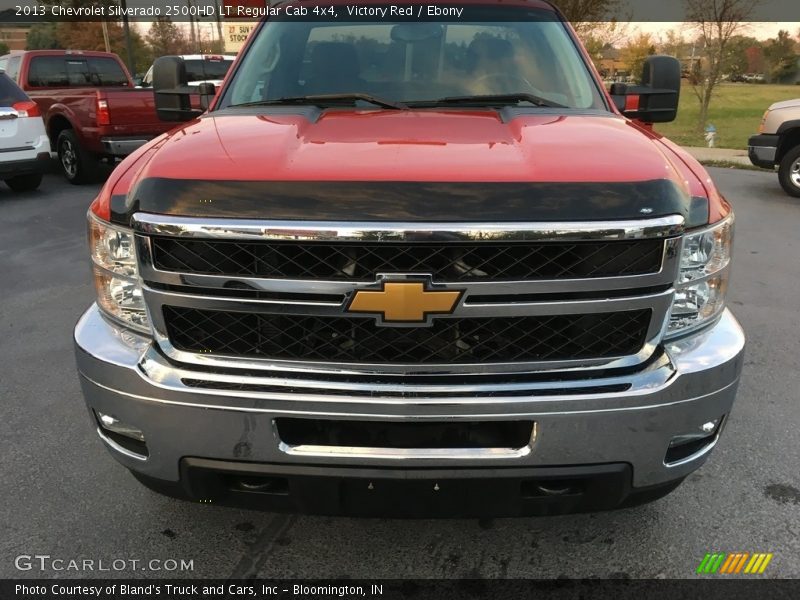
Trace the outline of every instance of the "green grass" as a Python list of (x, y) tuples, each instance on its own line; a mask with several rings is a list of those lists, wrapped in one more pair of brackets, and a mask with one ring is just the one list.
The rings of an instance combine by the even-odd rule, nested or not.
[(703, 165), (708, 167), (727, 168), (732, 169), (751, 170), (765, 172), (765, 170), (756, 166), (732, 161), (722, 160), (700, 160), (699, 162)]
[[(718, 85), (709, 110), (709, 122), (717, 128), (716, 146), (721, 148), (746, 149), (749, 136), (757, 132), (764, 111), (773, 103), (779, 101), (800, 98), (800, 85), (782, 85), (730, 83)], [(706, 146), (704, 134), (695, 131), (699, 110), (699, 102), (690, 85), (683, 83), (678, 116), (675, 122), (655, 125), (655, 129), (678, 144), (686, 146)]]

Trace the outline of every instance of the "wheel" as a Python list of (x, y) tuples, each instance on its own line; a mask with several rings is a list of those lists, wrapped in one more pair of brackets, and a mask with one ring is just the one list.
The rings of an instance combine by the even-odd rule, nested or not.
[(74, 130), (66, 129), (59, 134), (57, 142), (57, 151), (60, 163), (67, 180), (74, 185), (92, 182), (98, 179), (99, 164), (96, 158), (82, 149)]
[(39, 187), (43, 178), (42, 174), (30, 174), (26, 175), (19, 175), (5, 180), (5, 181), (9, 188), (16, 192), (33, 191)]
[(800, 197), (800, 146), (796, 146), (786, 153), (780, 163), (778, 172), (780, 184), (786, 192), (788, 194), (795, 197)]

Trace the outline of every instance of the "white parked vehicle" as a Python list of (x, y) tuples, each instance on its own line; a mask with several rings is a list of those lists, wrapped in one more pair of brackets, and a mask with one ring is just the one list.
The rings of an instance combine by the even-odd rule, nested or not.
[[(226, 74), (235, 59), (235, 56), (225, 55), (207, 55), (195, 54), (193, 55), (181, 55), (186, 68), (188, 85), (192, 86), (196, 86), (202, 83), (211, 83), (218, 87), (222, 84)], [(152, 87), (153, 81), (153, 67), (151, 66), (141, 81), (140, 87), (147, 88)]]
[(43, 174), (50, 160), (50, 145), (39, 108), (4, 72), (0, 70), (0, 177), (13, 191), (28, 191), (36, 189), (41, 183)]

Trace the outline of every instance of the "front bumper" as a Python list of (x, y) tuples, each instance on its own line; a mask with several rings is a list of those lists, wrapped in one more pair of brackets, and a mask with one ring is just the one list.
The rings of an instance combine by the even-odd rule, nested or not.
[[(664, 356), (641, 371), (623, 376), (630, 386), (623, 392), (455, 398), (411, 398), (335, 395), (282, 394), (193, 388), (182, 385), (188, 367), (170, 365), (151, 345), (149, 340), (110, 324), (93, 305), (75, 327), (75, 346), (81, 384), (94, 427), (119, 462), (144, 478), (165, 482), (185, 481), (191, 465), (207, 460), (219, 466), (219, 471), (271, 472), (302, 477), (313, 467), (315, 475), (328, 473), (335, 477), (426, 479), (435, 468), (439, 479), (500, 479), (514, 471), (521, 476), (555, 470), (556, 477), (575, 467), (601, 472), (611, 465), (624, 465), (632, 491), (671, 485), (705, 462), (722, 429), (721, 425), (702, 449), (668, 466), (664, 456), (673, 437), (697, 432), (702, 424), (712, 421), (724, 423), (732, 408), (743, 360), (744, 336), (739, 324), (727, 309), (713, 327), (666, 345)], [(537, 431), (527, 451), (493, 455), (477, 453), (390, 454), (302, 452), (280, 441), (274, 420), (286, 417), (413, 422), (533, 420)], [(95, 416), (95, 410), (143, 430), (148, 450), (147, 459), (125, 450), (102, 433)], [(587, 378), (587, 387), (596, 385), (596, 380)]]
[(750, 137), (748, 143), (748, 155), (752, 164), (762, 168), (773, 169), (776, 163), (776, 155), (780, 136), (769, 134), (758, 134)]

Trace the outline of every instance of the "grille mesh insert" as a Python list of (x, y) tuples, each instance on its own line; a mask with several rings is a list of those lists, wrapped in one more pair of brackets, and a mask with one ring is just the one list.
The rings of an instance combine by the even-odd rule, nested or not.
[(259, 241), (253, 242), (153, 237), (152, 241), (154, 264), (160, 270), (218, 275), (331, 280), (372, 281), (378, 273), (430, 273), (437, 281), (517, 280), (563, 278), (587, 278), (638, 275), (658, 272), (661, 267), (664, 241), (659, 239), (587, 242), (496, 242), (462, 243), (394, 242), (356, 243)]
[(488, 363), (603, 358), (635, 354), (643, 346), (651, 316), (651, 309), (607, 313), (543, 316), (436, 319), (431, 327), (394, 328), (376, 326), (372, 318), (300, 316), (204, 310), (182, 307), (164, 306), (164, 316), (170, 341), (178, 349), (184, 351), (293, 360), (371, 363)]

